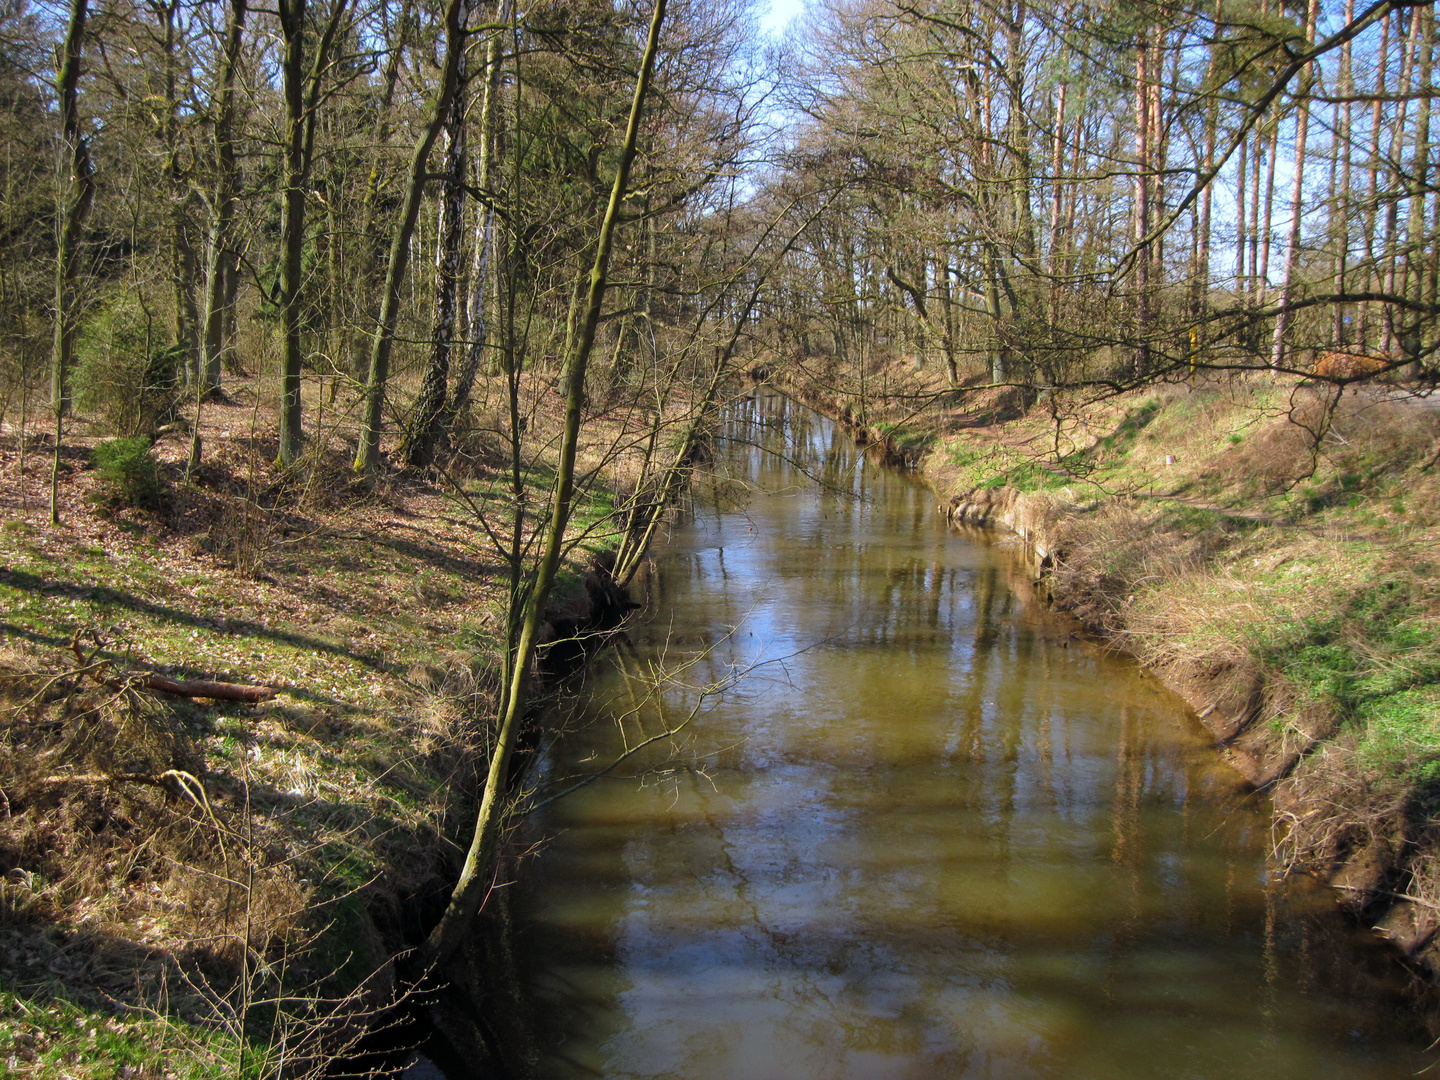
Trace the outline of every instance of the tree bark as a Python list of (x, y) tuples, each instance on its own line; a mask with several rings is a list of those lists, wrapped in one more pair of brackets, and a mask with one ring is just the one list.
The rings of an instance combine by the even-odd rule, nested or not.
[(1152, 248), (1147, 241), (1150, 225), (1151, 158), (1150, 59), (1149, 42), (1142, 37), (1136, 47), (1134, 104), (1135, 110), (1135, 163), (1133, 210), (1133, 232), (1135, 243), (1134, 301), (1136, 342), (1133, 358), (1134, 376), (1142, 380), (1149, 371), (1149, 298)]
[(315, 119), (327, 62), (347, 1), (335, 0), (329, 19), (316, 45), (308, 76), (305, 61), (306, 0), (276, 0), (284, 44), (282, 66), (285, 125), (284, 187), (281, 228), (282, 263), (280, 286), (281, 323), (284, 343), (281, 388), (279, 465), (290, 466), (298, 455), (301, 440), (302, 302), (306, 188), (313, 158)]
[(226, 335), (227, 277), (233, 274), (235, 259), (230, 235), (238, 201), (238, 174), (233, 130), (236, 110), (234, 90), (248, 0), (230, 0), (215, 103), (214, 136), (216, 177), (212, 200), (212, 218), (207, 247), (207, 264), (203, 346), (204, 354), (203, 389), (208, 390), (221, 386), (224, 353), (228, 340)]
[[(1305, 162), (1309, 119), (1308, 98), (1313, 80), (1313, 65), (1305, 70), (1297, 97), (1296, 127), (1291, 205), (1291, 219), (1288, 232), (1271, 353), (1271, 367), (1278, 369), (1283, 365), (1286, 355), (1285, 334), (1289, 324), (1289, 314), (1287, 310), (1291, 295), (1295, 268), (1302, 230)], [(1314, 41), (1318, 16), (1318, 0), (1308, 0), (1305, 28), (1306, 42)]]
[(444, 126), (455, 94), (465, 42), (462, 21), (465, 6), (463, 0), (448, 0), (444, 18), (446, 43), (439, 85), (430, 119), (422, 130), (412, 157), (402, 215), (394, 232), (366, 385), (364, 409), (354, 467), (355, 473), (372, 480), (379, 468), (379, 440), (383, 425), (383, 410), (400, 302), (400, 293), (409, 259), (411, 241), (423, 197), (430, 153)]
[(1260, 246), (1258, 269), (1256, 279), (1256, 302), (1262, 306), (1267, 300), (1269, 284), (1269, 267), (1272, 244), (1273, 202), (1280, 121), (1278, 113), (1274, 118), (1266, 154), (1266, 168), (1262, 212), (1257, 222)]
[[(1425, 217), (1429, 187), (1429, 160), (1431, 144), (1431, 98), (1427, 92), (1417, 103), (1415, 122), (1404, 257), (1404, 297), (1419, 304), (1423, 297), (1423, 260)], [(1430, 91), (1433, 68), (1434, 8), (1427, 6), (1411, 11), (1416, 28), (1416, 47), (1419, 51), (1417, 89)], [(1418, 329), (1411, 316), (1407, 318), (1407, 333), (1401, 336), (1400, 346), (1407, 356), (1416, 357), (1421, 347)]]
[[(381, 282), (381, 270), (386, 252), (384, 233), (377, 224), (384, 169), (383, 157), (391, 135), (392, 102), (399, 76), (402, 56), (412, 16), (413, 0), (403, 0), (398, 17), (382, 80), (382, 90), (376, 113), (372, 138), (374, 159), (367, 178), (359, 228), (357, 234), (361, 248), (355, 293), (355, 304), (364, 315), (371, 314)], [(357, 319), (349, 340), (350, 374), (359, 381), (367, 380), (370, 347), (373, 343), (373, 328)]]
[(485, 86), (482, 99), (479, 137), (480, 149), (477, 176), (478, 189), (486, 196), (477, 225), (467, 310), (470, 340), (440, 421), (441, 432), (449, 432), (468, 407), (475, 380), (483, 364), (487, 348), (490, 323), (488, 306), (494, 283), (493, 264), (495, 209), (495, 195), (492, 190), (494, 167), (498, 152), (497, 113), (501, 71), (501, 40), (504, 28), (510, 17), (511, 0), (497, 0), (496, 27), (488, 39), (485, 64)]
[[(432, 460), (447, 397), (452, 349), (456, 326), (463, 236), (465, 184), (467, 178), (466, 99), (469, 77), (466, 50), (462, 47), (457, 69), (452, 100), (444, 127), (445, 147), (440, 196), (438, 201), (435, 309), (432, 324), (429, 363), (398, 453), (407, 469), (427, 468)], [(462, 34), (474, 7), (473, 0), (462, 3), (461, 20)]]
[[(1368, 177), (1368, 186), (1363, 235), (1366, 250), (1367, 278), (1376, 293), (1381, 289), (1383, 282), (1376, 245), (1376, 231), (1379, 209), (1379, 176), (1381, 156), (1383, 97), (1387, 87), (1387, 75), (1389, 44), (1392, 15), (1388, 10), (1382, 21), (1381, 39), (1376, 54), (1374, 90), (1376, 95), (1371, 112), (1371, 132)], [(1372, 304), (1362, 304), (1359, 341), (1362, 351), (1369, 347), (1372, 309)]]
[(62, 52), (62, 60), (57, 85), (60, 109), (64, 181), (59, 196), (61, 215), (57, 245), (54, 296), (54, 324), (51, 370), (51, 402), (55, 425), (55, 446), (51, 477), (50, 521), (58, 525), (58, 470), (63, 419), (70, 409), (70, 377), (77, 323), (76, 281), (83, 230), (93, 204), (95, 192), (94, 173), (86, 138), (81, 134), (78, 105), (78, 88), (83, 40), (88, 12), (88, 0), (73, 0)]
[[(1341, 95), (1347, 99), (1338, 106), (1333, 136), (1332, 167), (1338, 171), (1338, 180), (1332, 187), (1332, 230), (1335, 246), (1333, 289), (1337, 296), (1344, 296), (1346, 284), (1350, 239), (1350, 223), (1352, 172), (1350, 147), (1352, 131), (1352, 104), (1348, 99), (1354, 91), (1352, 42), (1347, 41), (1342, 47), (1338, 82)], [(1346, 322), (1347, 306), (1342, 300), (1334, 304), (1332, 337), (1336, 346), (1342, 349), (1349, 344), (1349, 329)], [(1347, 25), (1354, 19), (1354, 0), (1345, 0), (1344, 18)]]
[[(1392, 124), (1389, 157), (1392, 172), (1391, 191), (1386, 198), (1382, 249), (1383, 267), (1383, 292), (1392, 296), (1396, 294), (1399, 257), (1398, 242), (1398, 218), (1402, 172), (1401, 162), (1407, 128), (1407, 104), (1405, 97), (1409, 92), (1417, 55), (1419, 21), (1416, 10), (1412, 8), (1409, 41), (1399, 35), (1401, 54), (1401, 69), (1396, 91), (1401, 98), (1396, 105), (1396, 114)], [(1385, 303), (1382, 314), (1381, 355), (1388, 358), (1394, 354), (1397, 344), (1394, 303)]]
[(156, 124), (158, 137), (165, 150), (163, 174), (169, 189), (170, 261), (174, 340), (182, 355), (181, 367), (187, 385), (192, 385), (199, 372), (200, 353), (199, 318), (195, 297), (198, 262), (191, 237), (190, 205), (192, 190), (181, 159), (183, 151), (179, 115), (179, 48), (177, 18), (180, 7), (179, 0), (149, 0), (148, 6), (159, 23), (158, 42), (162, 50), (159, 101), (164, 104), (157, 112)]
[(1237, 150), (1236, 245), (1235, 278), (1235, 295), (1242, 298), (1246, 293), (1246, 252), (1248, 233), (1247, 229), (1246, 200), (1248, 170), (1247, 161), (1248, 140), (1242, 140)]

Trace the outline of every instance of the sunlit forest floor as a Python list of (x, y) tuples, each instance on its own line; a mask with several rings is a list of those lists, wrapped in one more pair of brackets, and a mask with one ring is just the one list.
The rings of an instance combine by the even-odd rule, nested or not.
[[(12, 1076), (176, 1077), (265, 1074), (283, 1054), (295, 1067), (359, 1034), (366, 1010), (393, 992), (392, 951), (422, 932), (417, 912), (444, 894), (466, 825), (485, 750), (508, 576), (492, 539), (507, 540), (510, 517), (500, 497), (508, 478), (492, 441), (475, 434), (443, 475), (388, 476), (370, 490), (352, 483), (354, 401), (332, 400), (326, 383), (307, 386), (307, 455), (295, 470), (277, 470), (271, 388), (245, 378), (227, 383), (227, 401), (202, 406), (202, 464), (185, 480), (191, 430), (183, 423), (154, 444), (159, 486), (137, 499), (103, 477), (90, 458), (100, 434), (78, 419), (65, 437), (59, 464), (59, 527), (48, 521), (53, 441), (31, 429), (24, 456), (13, 428), (0, 437), (0, 979), (0, 1072)], [(138, 687), (135, 672), (272, 687), (277, 695), (257, 704), (165, 697)], [(546, 427), (558, 416), (558, 395), (541, 386), (529, 411), (533, 483), (548, 482)], [(580, 528), (611, 504), (603, 492), (578, 507)]]

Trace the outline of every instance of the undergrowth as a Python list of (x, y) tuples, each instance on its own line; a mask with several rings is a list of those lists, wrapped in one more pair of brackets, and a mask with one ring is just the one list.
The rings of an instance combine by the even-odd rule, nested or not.
[(138, 436), (110, 439), (98, 443), (91, 452), (91, 460), (103, 485), (101, 492), (107, 499), (128, 506), (157, 510), (163, 507), (167, 492), (148, 439)]

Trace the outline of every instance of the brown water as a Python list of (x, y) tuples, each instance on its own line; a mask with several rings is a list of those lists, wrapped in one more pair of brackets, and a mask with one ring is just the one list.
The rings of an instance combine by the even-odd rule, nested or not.
[[(660, 552), (649, 585), (650, 618), (594, 667), (585, 728), (537, 778), (548, 789), (693, 716), (689, 726), (536, 815), (532, 828), (550, 842), (519, 884), (520, 939), (546, 1076), (755, 1080), (810, 1078), (1394, 1078), (1410, 1076), (1433, 1060), (1378, 947), (1341, 921), (1326, 893), (1267, 881), (1268, 807), (1219, 762), (1193, 713), (1129, 662), (1081, 641), (1029, 595), (1030, 572), (1014, 548), (947, 529), (924, 489), (866, 463), (832, 425), (780, 397), (766, 397), (736, 412), (719, 468), (751, 490), (743, 505), (703, 500)], [(688, 663), (672, 683), (651, 694), (654, 670)], [(750, 446), (784, 426), (783, 457)]]

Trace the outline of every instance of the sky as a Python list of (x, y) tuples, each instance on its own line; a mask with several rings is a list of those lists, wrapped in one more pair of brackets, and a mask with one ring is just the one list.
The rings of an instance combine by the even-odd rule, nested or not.
[(761, 29), (769, 34), (780, 34), (793, 17), (799, 14), (806, 5), (806, 0), (772, 0), (768, 14), (761, 16)]

